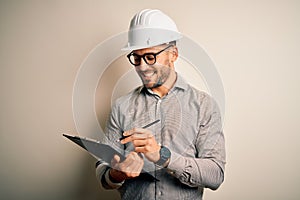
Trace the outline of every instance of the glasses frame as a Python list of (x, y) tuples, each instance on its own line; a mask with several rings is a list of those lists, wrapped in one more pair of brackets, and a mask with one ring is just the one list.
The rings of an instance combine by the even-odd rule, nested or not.
[[(169, 48), (173, 46), (174, 45), (170, 45), (165, 48), (156, 53), (150, 52), (146, 53), (142, 55), (139, 55), (133, 52), (129, 53), (127, 56), (128, 59), (131, 64), (135, 66), (139, 66), (141, 63), (141, 58), (143, 58), (143, 60), (144, 60), (146, 64), (150, 65), (154, 65), (156, 62), (156, 56), (158, 55)], [(148, 62), (146, 58), (146, 56), (148, 56), (149, 55), (153, 55), (154, 57), (154, 63), (150, 64)], [(138, 64), (135, 63), (131, 61), (130, 57), (132, 56), (137, 56), (139, 59), (140, 60)]]

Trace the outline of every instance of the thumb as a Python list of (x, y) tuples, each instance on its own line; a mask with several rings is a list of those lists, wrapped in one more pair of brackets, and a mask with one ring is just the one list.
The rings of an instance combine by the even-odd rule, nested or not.
[(111, 166), (114, 166), (120, 162), (120, 157), (118, 155), (114, 155), (113, 159), (111, 161)]

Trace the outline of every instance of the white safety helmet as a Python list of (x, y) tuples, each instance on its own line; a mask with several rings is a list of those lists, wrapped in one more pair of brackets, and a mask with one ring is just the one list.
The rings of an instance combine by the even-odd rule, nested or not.
[(128, 42), (126, 46), (121, 50), (136, 50), (155, 46), (170, 42), (179, 40), (182, 36), (178, 30), (176, 25), (172, 19), (159, 10), (145, 9), (136, 14), (132, 19), (130, 25), (128, 35)]

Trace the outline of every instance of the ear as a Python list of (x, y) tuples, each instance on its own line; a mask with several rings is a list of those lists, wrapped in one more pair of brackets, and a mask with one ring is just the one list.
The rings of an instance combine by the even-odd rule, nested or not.
[(177, 60), (178, 56), (178, 49), (175, 45), (170, 52), (170, 61), (173, 63)]

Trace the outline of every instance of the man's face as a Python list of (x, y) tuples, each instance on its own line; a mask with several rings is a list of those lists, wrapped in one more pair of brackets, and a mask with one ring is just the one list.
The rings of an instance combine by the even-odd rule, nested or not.
[[(169, 77), (171, 70), (174, 70), (173, 65), (174, 64), (170, 62), (171, 57), (170, 56), (171, 52), (168, 51), (174, 47), (171, 47), (157, 55), (156, 58), (156, 63), (153, 65), (148, 65), (142, 58), (141, 60), (141, 64), (135, 67), (137, 73), (141, 79), (143, 83), (146, 88), (155, 88), (163, 85)], [(137, 50), (133, 52), (139, 55), (142, 55), (146, 53), (156, 53), (160, 51), (165, 48), (166, 48), (166, 45), (161, 45), (155, 47)]]

